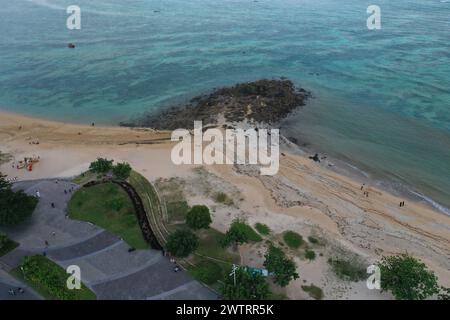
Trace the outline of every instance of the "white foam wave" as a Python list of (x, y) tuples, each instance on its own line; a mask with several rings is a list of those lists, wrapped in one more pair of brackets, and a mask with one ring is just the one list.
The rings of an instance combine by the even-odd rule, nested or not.
[(413, 191), (410, 190), (410, 192), (422, 199), (426, 202), (428, 203), (436, 209), (443, 213), (450, 216), (450, 209), (436, 202), (430, 198), (420, 193)]
[(50, 3), (46, 0), (25, 0), (27, 1), (35, 4), (38, 5), (53, 9), (58, 10), (66, 10), (66, 8)]
[[(82, 8), (82, 12), (83, 12), (100, 15), (114, 16), (135, 17), (148, 17), (144, 15), (140, 15), (126, 14), (121, 12), (107, 11), (102, 11)], [(64, 10), (64, 11), (68, 8), (61, 6), (57, 5), (48, 1), (49, 0), (24, 0), (26, 1), (55, 10)]]

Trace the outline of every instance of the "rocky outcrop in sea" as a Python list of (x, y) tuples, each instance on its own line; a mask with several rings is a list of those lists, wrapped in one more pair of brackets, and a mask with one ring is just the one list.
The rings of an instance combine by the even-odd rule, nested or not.
[(205, 124), (230, 124), (244, 122), (256, 125), (261, 124), (272, 125), (283, 119), (297, 108), (305, 105), (306, 101), (310, 96), (309, 92), (301, 88), (296, 88), (291, 80), (283, 79), (269, 80), (264, 79), (252, 82), (236, 84), (235, 86), (217, 89), (211, 93), (195, 97), (187, 104), (170, 107), (156, 114), (147, 114), (136, 120), (120, 124), (124, 126), (137, 127), (149, 127), (162, 130), (174, 130), (180, 128), (192, 128), (194, 121), (201, 121)]

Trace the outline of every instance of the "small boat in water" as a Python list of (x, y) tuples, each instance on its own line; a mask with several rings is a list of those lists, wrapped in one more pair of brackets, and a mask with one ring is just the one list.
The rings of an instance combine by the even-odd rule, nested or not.
[(68, 46), (68, 48), (72, 48), (71, 49), (75, 48), (75, 45), (73, 43), (69, 43)]

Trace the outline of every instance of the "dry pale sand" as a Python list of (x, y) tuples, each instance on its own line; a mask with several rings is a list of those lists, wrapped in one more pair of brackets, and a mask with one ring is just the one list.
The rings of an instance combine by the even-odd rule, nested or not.
[[(250, 223), (261, 222), (270, 226), (275, 236), (286, 230), (294, 230), (305, 236), (312, 235), (322, 238), (327, 245), (314, 249), (324, 255), (311, 262), (292, 252), (299, 266), (300, 279), (291, 283), (284, 292), (291, 298), (305, 299), (309, 296), (301, 289), (301, 285), (313, 283), (323, 288), (326, 298), (355, 299), (385, 299), (391, 296), (368, 290), (363, 283), (344, 283), (333, 276), (326, 261), (328, 257), (345, 253), (353, 253), (369, 262), (375, 262), (381, 255), (406, 252), (421, 258), (437, 274), (442, 285), (450, 286), (450, 218), (421, 203), (414, 203), (407, 200), (405, 207), (399, 208), (400, 198), (367, 185), (364, 190), (369, 192), (369, 197), (364, 196), (360, 183), (331, 171), (327, 167), (300, 156), (286, 153), (280, 158), (280, 172), (274, 177), (261, 176), (230, 166), (209, 166), (204, 168), (210, 173), (203, 180), (212, 179), (209, 185), (236, 195), (236, 206), (229, 207), (217, 204), (211, 199), (211, 192), (195, 189), (198, 183), (192, 185), (187, 197), (191, 204), (204, 202), (214, 208), (214, 227), (224, 231), (235, 216), (244, 216)], [(115, 127), (93, 127), (34, 119), (1, 111), (0, 116), (0, 152), (11, 154), (12, 160), (1, 165), (0, 172), (22, 180), (55, 177), (69, 177), (81, 173), (97, 157), (105, 157), (128, 162), (138, 171), (151, 180), (176, 176), (194, 180), (199, 171), (192, 171), (192, 166), (175, 166), (170, 159), (171, 144), (170, 133), (146, 129), (134, 129)], [(243, 246), (241, 253), (244, 263), (255, 266), (262, 266), (264, 247), (258, 246)], [(12, 168), (12, 161), (36, 154), (42, 158), (31, 172)]]

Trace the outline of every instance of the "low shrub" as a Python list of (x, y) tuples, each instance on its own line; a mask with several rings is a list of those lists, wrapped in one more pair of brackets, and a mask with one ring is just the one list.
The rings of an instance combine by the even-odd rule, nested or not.
[(269, 235), (270, 233), (270, 228), (265, 224), (260, 223), (256, 223), (255, 226), (255, 228), (260, 234), (265, 235)]
[(304, 241), (301, 235), (293, 231), (286, 231), (283, 235), (283, 239), (286, 244), (291, 248), (296, 249), (300, 247), (304, 242)]
[(312, 284), (310, 286), (306, 286), (306, 285), (301, 286), (304, 291), (308, 293), (311, 297), (317, 300), (319, 300), (323, 299), (324, 295), (322, 289)]
[(334, 259), (330, 258), (328, 261), (336, 275), (343, 280), (356, 282), (367, 278), (366, 268), (359, 263), (355, 261), (344, 260), (340, 259)]

